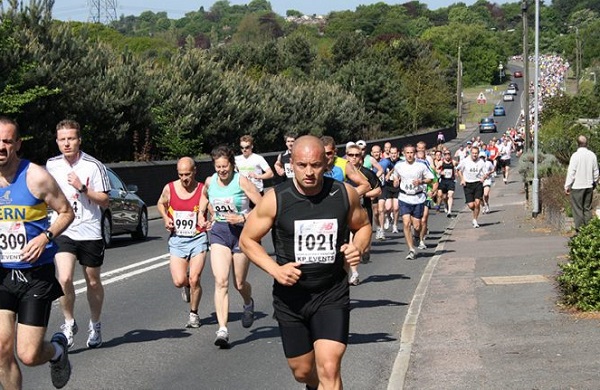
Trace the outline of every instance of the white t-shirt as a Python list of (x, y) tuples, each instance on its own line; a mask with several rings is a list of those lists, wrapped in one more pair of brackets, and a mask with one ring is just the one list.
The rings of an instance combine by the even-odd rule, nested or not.
[[(484, 173), (486, 174), (490, 174), (495, 171), (495, 168), (493, 162), (489, 160), (485, 160), (485, 168)], [(493, 182), (492, 176), (490, 175), (485, 179), (484, 180), (483, 185), (486, 186), (491, 186)]]
[(503, 142), (498, 148), (500, 156), (500, 159), (505, 160), (507, 160), (511, 158), (512, 148), (512, 144), (510, 141), (505, 144)]
[(247, 176), (252, 172), (259, 175), (271, 169), (269, 165), (265, 159), (261, 156), (252, 152), (247, 158), (243, 155), (239, 155), (235, 157), (236, 166), (238, 170), (241, 175), (247, 177), (256, 187), (259, 192), (262, 192), (264, 188), (263, 181), (262, 179), (250, 178)]
[(412, 204), (419, 204), (425, 202), (426, 198), (427, 185), (425, 183), (415, 186), (413, 183), (414, 180), (434, 179), (434, 175), (424, 162), (415, 161), (411, 164), (406, 161), (399, 161), (394, 167), (394, 174), (400, 178), (400, 191), (398, 197), (399, 200), (405, 203)]
[(478, 158), (475, 162), (472, 158), (466, 158), (461, 160), (456, 169), (461, 172), (464, 179), (466, 183), (472, 183), (480, 181), (486, 173), (486, 164), (483, 160)]
[(62, 234), (74, 240), (96, 240), (102, 238), (101, 231), (101, 221), (102, 211), (99, 205), (93, 202), (87, 197), (85, 193), (80, 193), (72, 186), (68, 182), (67, 177), (70, 172), (74, 172), (87, 187), (96, 192), (108, 192), (110, 189), (110, 182), (104, 165), (93, 157), (81, 151), (79, 159), (72, 165), (61, 155), (49, 159), (46, 164), (46, 168), (50, 174), (54, 177), (73, 209), (75, 214), (75, 219), (67, 229)]

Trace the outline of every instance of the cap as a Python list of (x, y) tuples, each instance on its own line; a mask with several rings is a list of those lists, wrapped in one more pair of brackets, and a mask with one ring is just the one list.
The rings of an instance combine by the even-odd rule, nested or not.
[(485, 152), (480, 152), (478, 157), (481, 158), (481, 157), (486, 158), (487, 158), (487, 156)]
[(349, 141), (346, 145), (346, 149), (347, 149), (352, 146), (355, 146), (356, 144), (355, 142), (351, 141)]
[(467, 141), (468, 146), (469, 144), (473, 144), (472, 143), (471, 141)]
[(356, 146), (357, 145), (362, 148), (366, 147), (367, 144), (366, 143), (364, 140), (359, 140), (356, 142)]

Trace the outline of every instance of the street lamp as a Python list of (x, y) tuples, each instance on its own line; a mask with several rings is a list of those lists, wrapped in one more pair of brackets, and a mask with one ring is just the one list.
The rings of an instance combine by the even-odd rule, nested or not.
[(504, 75), (504, 70), (503, 72), (504, 67), (502, 63), (499, 63), (498, 67), (499, 73), (500, 83), (502, 83)]
[(575, 67), (576, 87), (576, 94), (579, 94), (579, 82), (581, 73), (582, 51), (582, 46), (579, 34), (579, 28), (576, 26), (569, 26), (569, 29), (575, 29), (575, 59), (576, 63)]

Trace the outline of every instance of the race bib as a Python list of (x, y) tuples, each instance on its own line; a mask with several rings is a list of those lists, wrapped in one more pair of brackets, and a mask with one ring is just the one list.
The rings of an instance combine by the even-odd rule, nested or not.
[(18, 262), (22, 260), (21, 251), (27, 243), (27, 238), (24, 222), (2, 222), (0, 225), (0, 262)]
[(410, 181), (402, 180), (400, 183), (400, 188), (404, 193), (409, 195), (413, 195), (419, 192), (422, 192), (420, 186), (416, 186)]
[(193, 236), (196, 232), (197, 218), (197, 213), (192, 211), (174, 211), (173, 218), (174, 225), (175, 229), (175, 234), (179, 236), (185, 237), (189, 237)]
[(237, 213), (238, 211), (233, 197), (228, 197), (224, 198), (218, 198), (214, 199), (212, 203), (217, 219), (221, 220), (225, 220), (226, 214), (231, 213)]
[(335, 262), (338, 227), (337, 219), (320, 219), (316, 220), (299, 220), (295, 221), (294, 226), (295, 261), (302, 264), (331, 264)]
[(443, 172), (443, 177), (447, 179), (451, 179), (453, 174), (453, 169), (444, 169)]
[(284, 163), (284, 169), (286, 177), (291, 178), (295, 177), (294, 176), (294, 172), (293, 171), (290, 163), (286, 163), (285, 165)]

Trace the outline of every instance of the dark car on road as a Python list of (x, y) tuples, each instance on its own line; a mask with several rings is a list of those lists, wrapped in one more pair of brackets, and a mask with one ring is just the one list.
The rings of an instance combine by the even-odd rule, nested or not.
[(479, 127), (479, 131), (480, 133), (487, 132), (497, 132), (497, 127), (495, 122), (493, 118), (487, 117), (488, 118), (483, 118), (480, 120)]
[(147, 238), (148, 232), (148, 214), (147, 207), (144, 201), (135, 193), (138, 189), (136, 185), (126, 185), (120, 177), (111, 169), (107, 168), (111, 188), (109, 192), (109, 207), (103, 210), (102, 221), (101, 225), (103, 239), (108, 247), (112, 241), (112, 236), (124, 234), (131, 234), (132, 238), (139, 240), (143, 240)]

